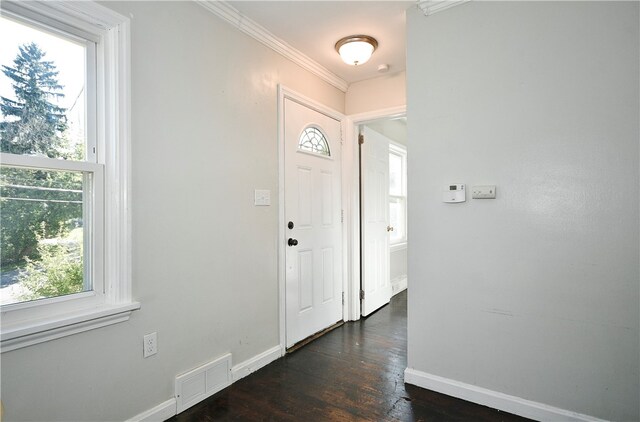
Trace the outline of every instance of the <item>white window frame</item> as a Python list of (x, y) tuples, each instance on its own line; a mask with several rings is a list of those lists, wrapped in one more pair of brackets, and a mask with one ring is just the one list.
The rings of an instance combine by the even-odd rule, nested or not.
[(94, 178), (88, 200), (92, 202), (92, 255), (91, 270), (93, 291), (60, 297), (2, 306), (1, 313), (0, 351), (4, 352), (128, 320), (132, 311), (140, 308), (140, 304), (131, 299), (131, 249), (130, 126), (130, 50), (129, 19), (95, 2), (25, 2), (1, 1), (0, 6), (1, 13), (95, 42), (95, 72), (88, 69), (89, 77), (95, 75), (95, 91), (88, 89), (87, 113), (95, 113), (96, 119), (88, 119), (87, 131), (96, 134), (89, 137), (87, 148), (87, 161), (78, 162), (0, 153), (0, 161), (5, 165), (56, 170), (82, 171)]
[(401, 195), (393, 195), (389, 192), (389, 207), (392, 201), (398, 201), (402, 203), (404, 220), (403, 222), (404, 228), (404, 233), (403, 237), (394, 241), (390, 241), (391, 252), (407, 248), (407, 152), (406, 147), (396, 143), (390, 142), (389, 147), (389, 155), (393, 154), (401, 157), (402, 168), (401, 175)]

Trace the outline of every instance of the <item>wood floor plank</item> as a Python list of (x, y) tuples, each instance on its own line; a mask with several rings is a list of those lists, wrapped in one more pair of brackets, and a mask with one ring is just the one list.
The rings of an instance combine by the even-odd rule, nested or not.
[(523, 418), (410, 385), (404, 385), (404, 370), (406, 366), (406, 291), (392, 298), (391, 303), (368, 317), (359, 321), (347, 323), (254, 373), (171, 419), (172, 422), (197, 421), (339, 421), (352, 422), (375, 421), (528, 421)]

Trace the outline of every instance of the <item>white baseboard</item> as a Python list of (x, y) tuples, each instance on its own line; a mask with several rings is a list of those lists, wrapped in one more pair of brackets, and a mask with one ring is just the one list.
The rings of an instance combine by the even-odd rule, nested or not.
[[(275, 346), (231, 368), (231, 383), (236, 381), (258, 370), (282, 356), (282, 348), (279, 346)], [(175, 397), (162, 403), (155, 407), (137, 415), (126, 422), (163, 422), (177, 414), (177, 401)]]
[(137, 415), (127, 421), (128, 422), (162, 422), (176, 415), (176, 399), (172, 398), (156, 406), (155, 407)]
[(232, 379), (232, 383), (256, 371), (274, 361), (282, 356), (282, 350), (281, 346), (276, 346), (239, 364), (232, 367), (231, 371)]
[(601, 419), (571, 411), (520, 398), (469, 384), (430, 374), (407, 367), (404, 376), (404, 382), (451, 396), (535, 420), (546, 421), (599, 422), (606, 422)]
[(395, 295), (407, 289), (408, 284), (407, 275), (402, 275), (404, 276), (398, 276), (391, 280), (392, 291), (392, 295)]

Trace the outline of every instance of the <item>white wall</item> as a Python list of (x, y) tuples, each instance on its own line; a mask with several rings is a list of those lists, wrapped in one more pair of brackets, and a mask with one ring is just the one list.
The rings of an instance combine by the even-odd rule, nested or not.
[(402, 71), (397, 73), (390, 74), (367, 80), (350, 84), (347, 91), (345, 101), (345, 113), (349, 115), (399, 106), (406, 106), (406, 72)]
[[(110, 2), (104, 4), (132, 19), (133, 268), (134, 298), (143, 304), (127, 322), (2, 354), (2, 398), (6, 420), (77, 420), (88, 421), (125, 420), (174, 396), (174, 376), (230, 351), (235, 365), (278, 344), (277, 207), (253, 207), (253, 189), (271, 189), (273, 204), (277, 204), (277, 84), (281, 83), (342, 112), (345, 95), (217, 18), (193, 2)], [(142, 356), (142, 335), (157, 330), (159, 354), (146, 360)]]
[[(631, 2), (470, 2), (426, 18), (414, 8), (408, 12), (408, 75), (409, 177), (410, 277), (408, 359), (409, 368), (600, 418), (627, 421), (639, 419), (639, 134), (639, 3)], [(470, 200), (459, 205), (440, 202), (441, 187), (449, 182), (497, 185), (497, 200)]]
[(407, 129), (406, 118), (396, 118), (392, 119), (384, 119), (371, 122), (366, 124), (366, 126), (382, 134), (395, 142), (400, 144), (406, 147), (407, 141)]

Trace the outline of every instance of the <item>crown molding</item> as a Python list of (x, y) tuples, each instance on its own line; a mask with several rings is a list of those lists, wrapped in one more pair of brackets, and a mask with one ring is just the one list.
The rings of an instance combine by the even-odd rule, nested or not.
[(193, 0), (204, 8), (271, 49), (322, 79), (343, 92), (347, 92), (348, 83), (338, 76), (270, 32), (267, 29), (245, 16), (232, 6), (225, 1), (211, 0)]
[(450, 8), (456, 6), (466, 3), (471, 0), (418, 0), (418, 7), (421, 9), (425, 16), (429, 16), (442, 11)]

